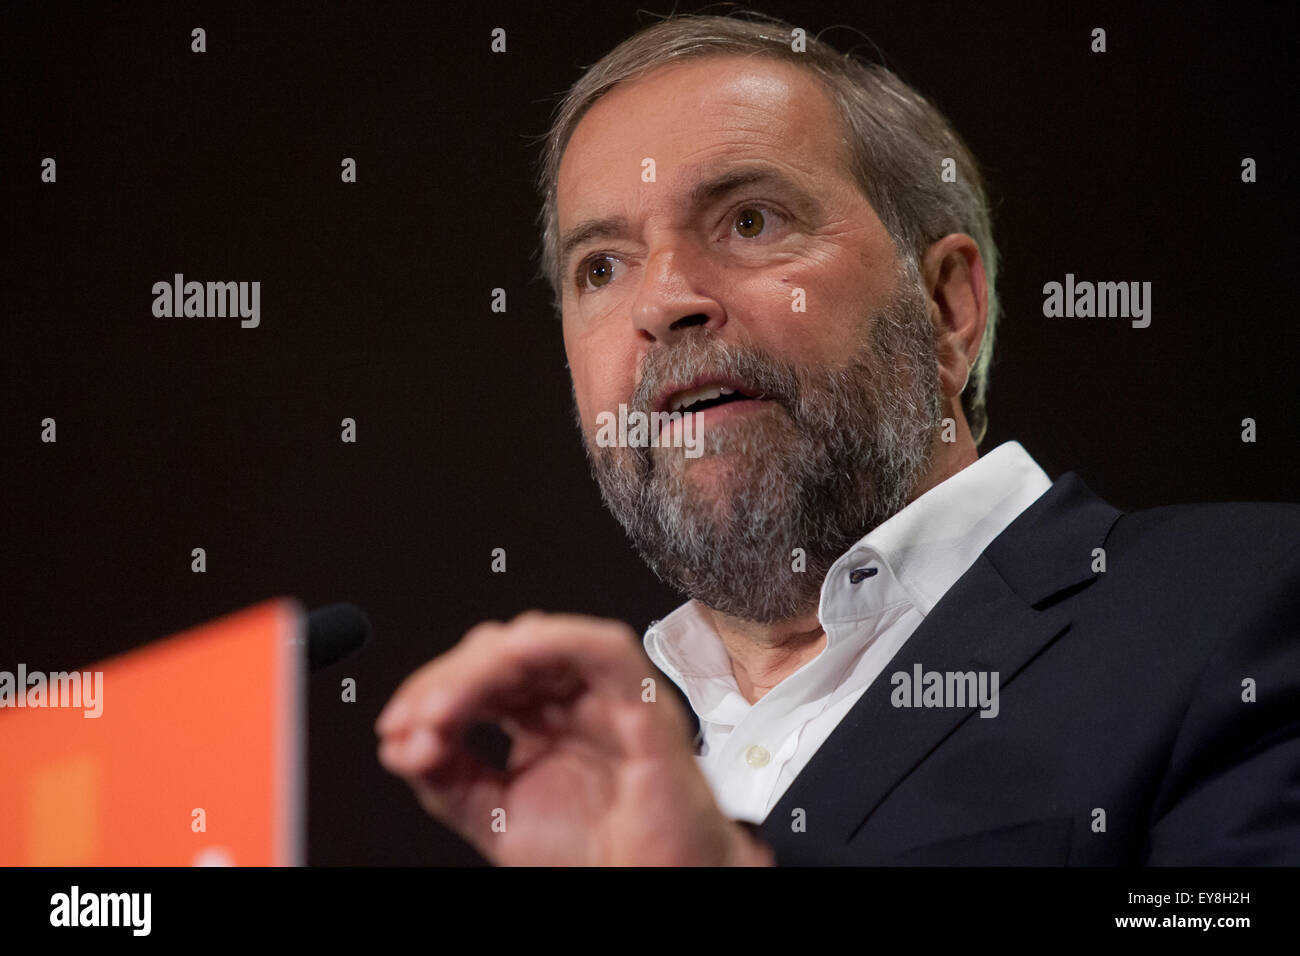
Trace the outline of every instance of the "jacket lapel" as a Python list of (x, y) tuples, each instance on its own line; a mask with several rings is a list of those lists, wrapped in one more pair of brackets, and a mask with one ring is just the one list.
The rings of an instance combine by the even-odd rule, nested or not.
[[(1121, 512), (1094, 495), (1074, 473), (1067, 473), (996, 538), (936, 606), (825, 741), (762, 824), (761, 831), (777, 852), (796, 859), (814, 846), (840, 845), (849, 841), (892, 790), (966, 720), (978, 713), (978, 703), (968, 707), (894, 708), (890, 675), (919, 663), (924, 671), (998, 671), (1000, 691), (1045, 647), (1069, 628), (1068, 602), (1055, 604), (1050, 600), (1068, 589), (1085, 587), (1093, 580), (1092, 549), (1100, 546)], [(801, 808), (806, 834), (791, 829)]]

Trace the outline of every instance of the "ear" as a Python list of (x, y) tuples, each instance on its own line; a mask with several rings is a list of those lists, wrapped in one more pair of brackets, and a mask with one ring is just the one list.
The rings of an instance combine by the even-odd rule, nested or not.
[(963, 391), (979, 351), (987, 321), (988, 296), (984, 265), (976, 241), (966, 234), (954, 233), (941, 238), (929, 247), (922, 261), (922, 278), (929, 302), (931, 320), (935, 329), (936, 350), (942, 391), (946, 398), (956, 398)]

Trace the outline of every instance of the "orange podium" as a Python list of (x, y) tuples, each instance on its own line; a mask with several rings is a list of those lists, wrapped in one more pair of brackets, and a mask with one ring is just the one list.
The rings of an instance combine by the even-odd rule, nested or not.
[(304, 864), (306, 618), (297, 600), (278, 597), (75, 672), (45, 676), (32, 663), (0, 662), (0, 866), (87, 866), (300, 865)]

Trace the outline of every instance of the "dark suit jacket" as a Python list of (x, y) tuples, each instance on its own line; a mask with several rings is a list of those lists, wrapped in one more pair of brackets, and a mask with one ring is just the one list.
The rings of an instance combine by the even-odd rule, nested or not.
[[(823, 744), (756, 832), (783, 864), (982, 865), (1219, 865), (1300, 864), (1300, 505), (1252, 503), (1187, 505), (1124, 514), (1092, 493), (1075, 473), (1067, 473), (995, 539), (938, 604)], [(1000, 709), (996, 718), (980, 718), (978, 708), (904, 708), (891, 705), (891, 675), (920, 663), (926, 671), (999, 672)], [(1105, 572), (1093, 572), (1095, 548), (1105, 551)]]

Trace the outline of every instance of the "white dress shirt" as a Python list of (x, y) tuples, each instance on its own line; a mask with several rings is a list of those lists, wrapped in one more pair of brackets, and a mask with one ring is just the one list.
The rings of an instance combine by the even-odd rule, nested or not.
[(827, 638), (824, 649), (751, 705), (740, 692), (725, 647), (695, 600), (689, 601), (647, 630), (643, 643), (651, 660), (681, 688), (701, 723), (702, 747), (697, 758), (724, 814), (760, 824), (819, 747), (948, 590), (994, 539), (1053, 483), (1017, 441), (1006, 442), (930, 490), (862, 538), (834, 563), (822, 585), (818, 616)]

